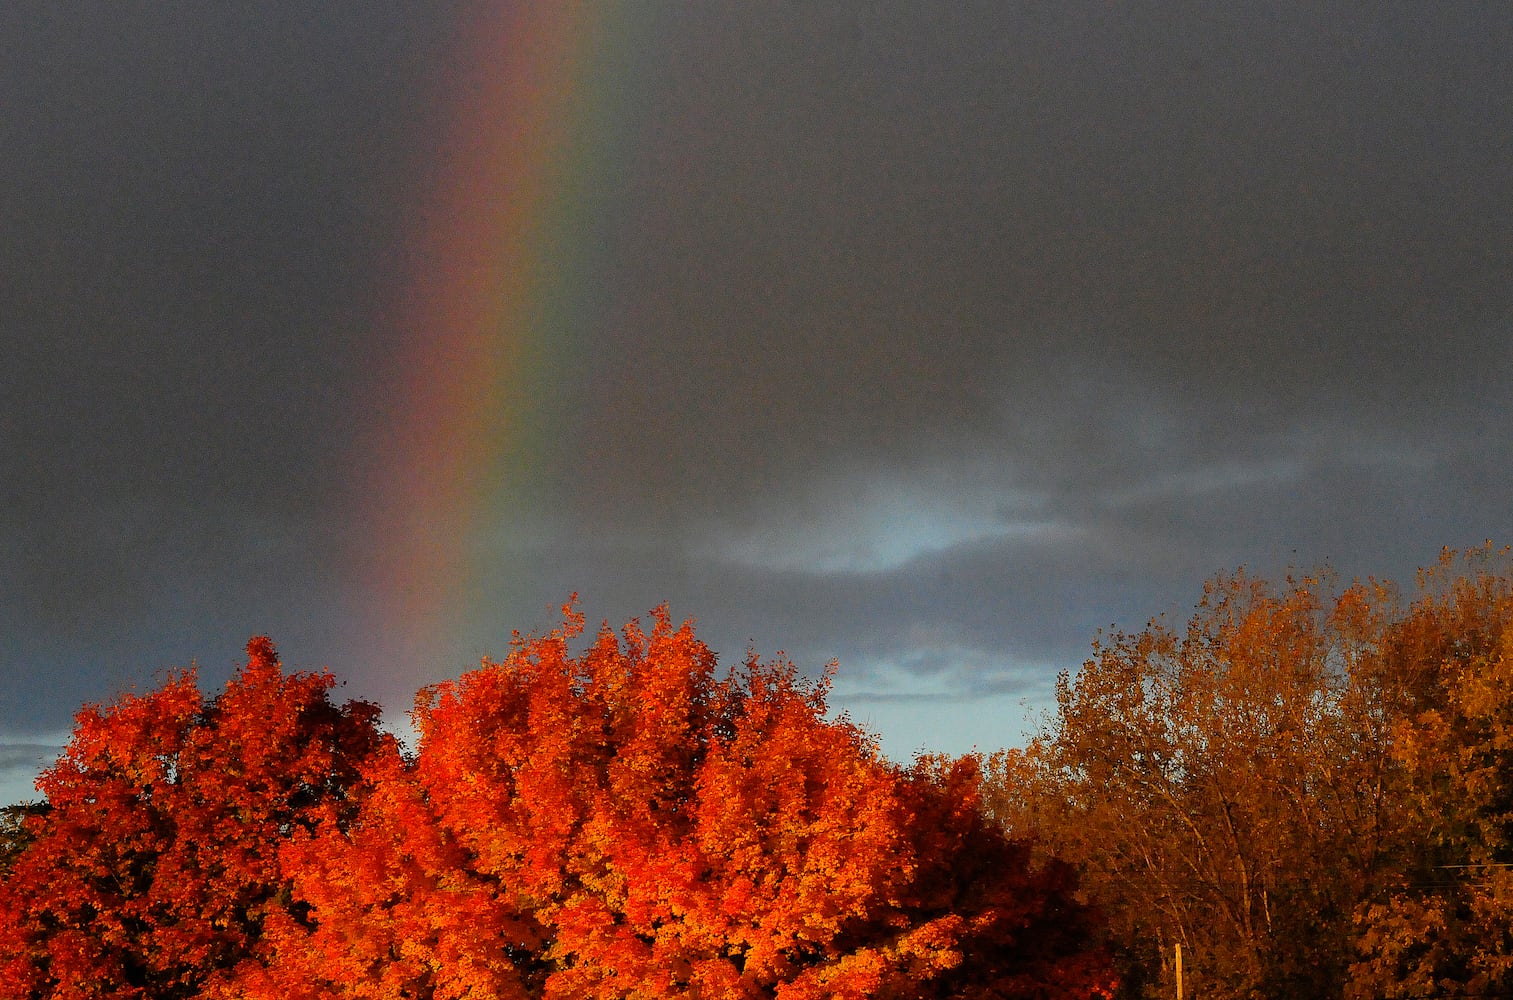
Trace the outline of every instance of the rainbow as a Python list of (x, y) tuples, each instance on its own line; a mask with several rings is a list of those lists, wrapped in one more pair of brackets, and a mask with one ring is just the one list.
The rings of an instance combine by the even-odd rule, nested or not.
[(624, 137), (625, 82), (614, 78), (631, 27), (613, 4), (483, 3), (456, 29), (460, 43), (439, 99), (450, 111), (441, 146), (426, 162), (428, 192), (417, 203), (404, 250), (410, 265), (389, 312), (402, 348), (383, 363), (401, 399), (388, 403), (390, 418), (367, 445), (374, 473), (370, 543), (359, 586), (374, 617), (359, 647), (392, 663), (388, 669), (370, 661), (365, 671), (401, 672), (390, 680), (432, 681), (464, 664), (423, 662), (454, 648), (467, 615), (483, 602), (475, 592), (485, 532), (498, 532), (512, 493), (553, 444), (539, 378), (546, 364), (572, 364), (570, 347), (601, 319), (609, 296), (595, 272), (599, 210)]

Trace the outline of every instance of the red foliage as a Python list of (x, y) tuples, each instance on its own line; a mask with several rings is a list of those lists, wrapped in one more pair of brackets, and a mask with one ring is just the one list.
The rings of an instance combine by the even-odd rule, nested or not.
[(632, 622), (619, 636), (605, 628), (581, 656), (568, 651), (582, 618), (542, 638), (518, 639), (508, 658), (421, 693), (414, 714), (422, 745), (412, 760), (376, 731), (372, 706), (331, 707), (328, 676), (282, 676), (267, 640), (253, 640), (248, 667), (208, 706), (186, 673), (154, 692), (81, 713), (73, 742), (43, 783), (49, 802), (0, 897), (0, 997), (459, 998), (675, 997), (804, 998), (1076, 997), (1102, 994), (1110, 978), (1091, 913), (1076, 902), (1067, 868), (1031, 865), (1027, 852), (984, 818), (975, 759), (891, 765), (849, 721), (827, 719), (827, 680), (807, 682), (787, 662), (756, 663), (723, 677), (689, 624), (674, 629), (664, 608), (649, 635)]
[(415, 717), (423, 742), (412, 766), (392, 760), (368, 773), (373, 788), (349, 829), (328, 825), (286, 847), (283, 856), (315, 927), (308, 936), (288, 922), (272, 963), (246, 966), (238, 988), (258, 997), (748, 997), (752, 998), (1082, 996), (1099, 993), (1109, 977), (1089, 913), (1073, 901), (1067, 868), (1031, 869), (1026, 852), (982, 818), (974, 760), (897, 769), (853, 725), (826, 719), (825, 684), (805, 682), (790, 665), (750, 663), (734, 676), (717, 677), (713, 656), (687, 625), (674, 629), (663, 609), (650, 636), (631, 623), (621, 639), (605, 628), (581, 657), (568, 654), (579, 620), (544, 638), (519, 641), (511, 656), (421, 694)]
[(206, 703), (191, 671), (177, 673), (148, 695), (125, 695), (108, 708), (87, 707), (78, 713), (73, 737), (58, 762), (38, 780), (48, 808), (28, 821), (31, 841), (17, 859), (0, 894), (0, 996), (23, 998), (105, 996), (156, 999), (195, 996), (216, 975), (257, 950), (263, 925), (272, 913), (296, 911), (279, 868), (276, 849), (292, 830), (312, 825), (342, 801), (356, 777), (355, 764), (380, 746), (376, 707), (355, 702), (339, 709), (329, 702), (330, 675), (282, 674), (271, 641), (256, 637), (248, 645), (249, 662), (221, 695)]

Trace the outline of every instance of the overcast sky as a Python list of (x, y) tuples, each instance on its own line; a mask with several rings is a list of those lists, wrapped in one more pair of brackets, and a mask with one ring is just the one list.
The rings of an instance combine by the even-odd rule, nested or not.
[(496, 486), (466, 525), (437, 519), (435, 532), (466, 531), (471, 565), (446, 638), (417, 634), (364, 569), (388, 545), (371, 493), (425, 494), (383, 472), (384, 436), (396, 427), (423, 447), (432, 428), (406, 405), (404, 364), (446, 381), (451, 363), (394, 303), (434, 249), (413, 235), (452, 159), (466, 87), (486, 77), (498, 5), (5, 4), (0, 10), (0, 800), (21, 797), (80, 707), (194, 661), (212, 691), (240, 664), (249, 635), (271, 634), (291, 669), (326, 668), (400, 717), (417, 689), (505, 651), (511, 629), (543, 630), (572, 591), (591, 621), (621, 622), (667, 600), (729, 662), (783, 650), (807, 671), (840, 660), (834, 703), (879, 733), (890, 756), (1014, 745), (1061, 670), (1081, 664), (1095, 629), (1192, 609), (1207, 576), (1242, 565), (1270, 575), (1291, 564), (1405, 579), (1447, 547), (1508, 540), (1513, 497), (1513, 13), (1492, 3), (1098, 3), (723, 4), (590, 6), (562, 105), (578, 120), (572, 230), (532, 259), (572, 309), (528, 335), (501, 327), (478, 336), (532, 345), (497, 416)]

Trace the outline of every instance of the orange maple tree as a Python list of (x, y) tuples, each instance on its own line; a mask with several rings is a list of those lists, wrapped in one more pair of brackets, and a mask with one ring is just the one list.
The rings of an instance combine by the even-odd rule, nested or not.
[(1032, 869), (1026, 852), (983, 818), (975, 760), (925, 762), (904, 770), (883, 759), (869, 738), (849, 722), (827, 718), (826, 681), (806, 682), (788, 662), (756, 662), (723, 677), (688, 623), (674, 629), (663, 608), (648, 635), (634, 621), (618, 636), (606, 627), (580, 656), (568, 651), (583, 621), (569, 609), (565, 626), (542, 638), (518, 639), (510, 656), (421, 693), (414, 718), (422, 740), (415, 760), (380, 755), (369, 765), (360, 810), (349, 824), (327, 823), (295, 836), (280, 853), (308, 920), (285, 913), (269, 928), (267, 952), (245, 960), (230, 993), (268, 997), (736, 997), (765, 998), (1086, 996), (1100, 993), (1109, 977), (1091, 913), (1074, 900), (1070, 870), (1053, 864)]
[(108, 707), (88, 706), (78, 713), (72, 738), (59, 760), (38, 781), (47, 802), (26, 819), (26, 841), (0, 888), (0, 998), (111, 997), (162, 1000), (195, 996), (260, 947), (263, 925), (273, 913), (300, 915), (279, 866), (278, 847), (294, 831), (340, 815), (357, 776), (357, 763), (393, 739), (379, 733), (377, 707), (360, 702), (338, 707), (329, 702), (330, 674), (283, 674), (271, 641), (256, 637), (248, 645), (249, 662), (218, 697), (205, 701), (192, 670), (176, 673), (151, 693), (125, 695)]

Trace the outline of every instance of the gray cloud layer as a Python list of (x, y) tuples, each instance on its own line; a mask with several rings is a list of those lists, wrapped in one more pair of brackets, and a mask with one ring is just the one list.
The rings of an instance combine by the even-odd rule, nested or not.
[[(547, 332), (562, 354), (529, 388), (542, 453), (553, 454), (487, 535), (495, 566), (453, 648), (433, 651), (435, 677), (454, 673), (577, 590), (590, 617), (626, 618), (664, 600), (694, 616), (726, 658), (783, 647), (808, 667), (839, 656), (842, 700), (882, 728), (891, 751), (1008, 742), (1059, 668), (1077, 665), (1093, 629), (1189, 605), (1208, 574), (1243, 562), (1265, 571), (1331, 559), (1346, 573), (1407, 574), (1441, 547), (1506, 536), (1513, 488), (1507, 401), (1513, 382), (1513, 24), (1481, 4), (1302, 4), (1258, 11), (1197, 5), (1072, 3), (1041, 12), (989, 4), (927, 10), (779, 12), (765, 6), (662, 10), (622, 52), (621, 147), (596, 183), (595, 254), (565, 277), (610, 303), (591, 325)], [(213, 687), (250, 633), (271, 631), (297, 666), (328, 665), (398, 710), (410, 694), (351, 653), (349, 626), (367, 598), (340, 570), (368, 539), (354, 434), (396, 415), (370, 361), (409, 336), (384, 312), (385, 289), (407, 266), (400, 225), (437, 150), (456, 36), (469, 22), (446, 11), (284, 16), (226, 5), (185, 14), (4, 12), (0, 132), (0, 300), (7, 362), (0, 373), (0, 729), (57, 730), (76, 706), (199, 657)]]

